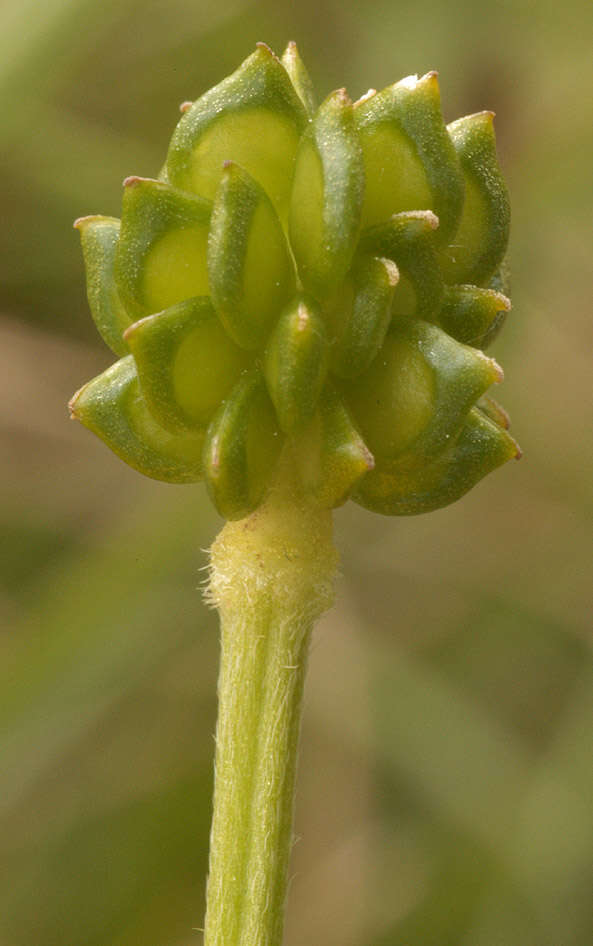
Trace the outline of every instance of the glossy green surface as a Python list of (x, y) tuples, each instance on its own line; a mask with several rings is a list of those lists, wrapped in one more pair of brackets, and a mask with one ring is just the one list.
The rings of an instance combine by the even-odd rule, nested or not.
[(437, 75), (431, 71), (422, 77), (410, 76), (365, 99), (356, 109), (356, 119), (361, 134), (367, 167), (366, 176), (370, 183), (363, 212), (363, 220), (366, 226), (378, 223), (393, 213), (411, 210), (433, 210), (441, 222), (437, 238), (440, 244), (447, 244), (455, 234), (464, 202), (464, 188), (459, 161), (443, 121)]
[(228, 519), (241, 519), (260, 503), (272, 479), (275, 463), (279, 455), (283, 438), (277, 426), (275, 414), (261, 375), (253, 372), (240, 380), (230, 396), (222, 405), (210, 425), (204, 449), (204, 460), (206, 483), (212, 499), (223, 516)]
[(305, 297), (298, 297), (281, 315), (270, 338), (264, 357), (263, 371), (270, 396), (274, 404), (280, 427), (287, 433), (297, 430), (311, 418), (317, 407), (329, 369), (329, 344), (323, 320), (317, 306)]
[(288, 205), (295, 155), (300, 135), (306, 123), (304, 107), (285, 70), (269, 48), (260, 43), (254, 53), (229, 77), (199, 98), (183, 117), (172, 137), (167, 163), (168, 177), (173, 185), (213, 198), (221, 175), (223, 162), (230, 159), (239, 164), (254, 177), (267, 193), (281, 215), (285, 215)]
[(71, 415), (95, 433), (122, 459), (136, 470), (150, 477), (173, 483), (196, 482), (202, 478), (202, 449), (205, 431), (199, 430), (183, 435), (172, 434), (156, 422), (153, 415), (148, 409), (139, 386), (133, 356), (126, 356), (75, 394), (70, 403)]
[(87, 295), (90, 309), (96, 326), (106, 344), (120, 357), (128, 354), (128, 347), (122, 335), (131, 323), (131, 319), (121, 300), (115, 281), (114, 268), (119, 237), (120, 221), (113, 218), (98, 216), (77, 219), (75, 226), (80, 232), (86, 271)]
[(342, 281), (349, 269), (358, 240), (365, 183), (365, 174), (362, 151), (355, 125), (352, 104), (344, 90), (339, 90), (327, 98), (318, 109), (302, 142), (297, 156), (289, 222), (290, 240), (304, 287), (321, 299), (331, 294)]
[(215, 198), (209, 238), (207, 259), (210, 291), (215, 306), (230, 336), (241, 346), (251, 350), (260, 348), (279, 312), (295, 290), (295, 277), (288, 244), (275, 210), (266, 193), (252, 177), (235, 163), (227, 162)]
[(248, 363), (245, 353), (235, 345), (225, 332), (208, 298), (203, 296), (187, 300), (160, 313), (146, 317), (133, 324), (126, 333), (126, 339), (134, 356), (141, 387), (149, 408), (164, 426), (174, 431), (206, 426), (222, 400), (229, 392)]

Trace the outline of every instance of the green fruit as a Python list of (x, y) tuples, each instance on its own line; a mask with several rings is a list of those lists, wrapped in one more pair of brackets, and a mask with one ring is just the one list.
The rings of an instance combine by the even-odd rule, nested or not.
[(330, 508), (351, 498), (372, 510), (391, 515), (425, 512), (454, 501), (488, 472), (520, 452), (507, 431), (507, 415), (485, 392), (503, 377), (500, 367), (482, 352), (500, 330), (510, 304), (502, 272), (509, 227), (508, 195), (497, 163), (491, 112), (479, 113), (444, 126), (436, 73), (406, 79), (352, 103), (343, 89), (330, 94), (318, 108), (313, 86), (294, 42), (279, 60), (263, 43), (233, 74), (187, 107), (175, 130), (160, 179), (127, 178), (120, 221), (98, 216), (79, 219), (91, 311), (101, 335), (121, 360), (79, 391), (71, 402), (72, 413), (129, 464), (149, 476), (169, 482), (205, 481), (217, 510), (229, 520), (246, 516), (266, 498), (282, 453), (310, 502)]

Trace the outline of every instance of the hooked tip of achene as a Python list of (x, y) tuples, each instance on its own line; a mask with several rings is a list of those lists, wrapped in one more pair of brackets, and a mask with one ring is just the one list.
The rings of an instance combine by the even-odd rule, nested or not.
[(179, 111), (183, 114), (189, 110), (193, 104), (192, 100), (189, 100), (182, 102), (179, 107)]
[(67, 406), (70, 420), (76, 420), (80, 421), (80, 417), (76, 410), (76, 402), (84, 389), (87, 385), (83, 385), (82, 387), (75, 392), (68, 402)]
[(438, 91), (438, 71), (432, 70), (421, 76), (414, 74), (407, 76), (399, 80), (395, 85), (413, 92), (424, 86), (429, 86)]
[(333, 97), (343, 105), (348, 105), (352, 104), (346, 88), (342, 87), (343, 88), (336, 89), (333, 94)]
[(119, 219), (101, 214), (91, 214), (77, 218), (73, 223), (73, 228), (81, 232), (88, 225), (94, 224), (111, 226), (115, 223), (119, 224)]
[(311, 317), (306, 305), (301, 301), (299, 303), (297, 308), (296, 331), (301, 332), (308, 329), (311, 323)]
[(139, 184), (147, 183), (154, 184), (162, 184), (163, 182), (151, 178), (134, 175), (125, 178), (123, 182), (123, 187), (128, 188), (133, 187)]
[(274, 52), (268, 44), (262, 41), (258, 41), (256, 44), (256, 49), (266, 54), (270, 57), (276, 60), (278, 58)]
[(369, 88), (366, 93), (359, 97), (353, 104), (355, 108), (361, 105), (377, 94), (377, 90), (373, 88)]
[(143, 325), (149, 324), (153, 323), (154, 315), (150, 315), (139, 319), (126, 327), (122, 334), (122, 338), (128, 343), (137, 335), (138, 331), (141, 331)]
[(436, 230), (440, 225), (439, 217), (431, 210), (417, 210), (400, 213), (396, 213), (392, 214), (392, 220), (397, 220), (405, 217), (408, 220), (418, 220), (425, 224), (429, 230)]
[(387, 277), (388, 285), (393, 288), (398, 284), (400, 277), (399, 270), (395, 262), (388, 258), (384, 257), (378, 257), (384, 266)]
[(440, 222), (439, 217), (433, 212), (429, 210), (423, 211), (423, 217), (427, 223), (430, 229), (436, 230), (439, 226)]
[(467, 117), (471, 119), (475, 122), (483, 122), (485, 125), (492, 126), (494, 121), (495, 116), (495, 112), (491, 110), (483, 110)]
[(366, 468), (368, 472), (372, 471), (376, 465), (375, 457), (374, 456), (369, 449), (365, 445), (364, 452), (363, 461)]
[(419, 78), (418, 83), (418, 87), (426, 89), (431, 94), (438, 97), (440, 93), (438, 74), (437, 70), (431, 70)]
[(499, 311), (509, 312), (512, 308), (512, 304), (510, 299), (502, 293), (496, 293), (498, 305), (500, 306)]
[(491, 363), (493, 379), (493, 383), (497, 384), (501, 383), (504, 379), (504, 370), (498, 363), (495, 359), (489, 359)]
[(482, 111), (469, 115), (464, 118), (459, 119), (459, 122), (468, 121), (474, 124), (479, 123), (484, 127), (492, 129), (494, 124), (495, 112), (491, 110), (482, 110)]

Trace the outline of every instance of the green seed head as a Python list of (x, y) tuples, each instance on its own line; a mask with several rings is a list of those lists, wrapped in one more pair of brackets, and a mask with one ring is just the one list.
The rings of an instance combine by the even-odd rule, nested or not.
[(520, 451), (509, 434), (506, 413), (485, 393), (503, 372), (483, 351), (499, 330), (510, 306), (501, 275), (509, 228), (508, 196), (497, 162), (491, 112), (482, 112), (444, 126), (436, 74), (408, 78), (352, 103), (344, 89), (334, 92), (317, 108), (312, 84), (293, 42), (279, 60), (263, 43), (233, 74), (184, 109), (159, 180), (131, 177), (125, 181), (121, 221), (96, 215), (78, 220), (85, 262), (89, 304), (99, 332), (120, 360), (73, 396), (71, 413), (106, 442), (122, 459), (146, 475), (178, 484), (204, 479), (219, 513), (232, 520), (247, 515), (264, 500), (283, 450), (310, 500), (331, 508), (351, 498), (369, 509), (390, 515), (422, 513), (455, 501), (482, 477)]

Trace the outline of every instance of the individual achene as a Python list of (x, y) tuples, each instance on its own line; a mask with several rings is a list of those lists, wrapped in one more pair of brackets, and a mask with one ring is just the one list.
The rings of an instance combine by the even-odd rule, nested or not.
[(310, 501), (331, 508), (350, 498), (371, 510), (390, 515), (423, 513), (455, 501), (491, 470), (519, 454), (504, 411), (485, 394), (503, 375), (497, 363), (482, 352), (499, 330), (510, 307), (503, 276), (510, 217), (507, 192), (497, 162), (492, 112), (477, 113), (444, 126), (436, 73), (409, 77), (353, 103), (342, 88), (319, 105), (295, 45), (291, 43), (280, 60), (263, 44), (231, 75), (183, 110), (159, 179), (127, 178), (121, 217), (87, 216), (75, 222), (82, 239), (90, 307), (99, 331), (120, 360), (74, 395), (70, 411), (129, 464), (148, 476), (180, 484), (204, 479), (217, 510), (227, 519), (240, 519), (258, 507), (268, 492), (281, 453), (288, 457)]

